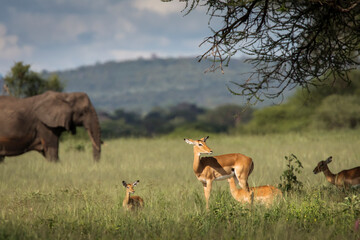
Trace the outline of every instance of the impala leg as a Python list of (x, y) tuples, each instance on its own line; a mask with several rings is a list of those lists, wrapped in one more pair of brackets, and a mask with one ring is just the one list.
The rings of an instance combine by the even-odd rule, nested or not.
[(206, 203), (206, 208), (208, 211), (209, 207), (209, 201), (212, 185), (212, 181), (207, 181), (206, 184), (203, 184), (204, 188), (204, 191)]

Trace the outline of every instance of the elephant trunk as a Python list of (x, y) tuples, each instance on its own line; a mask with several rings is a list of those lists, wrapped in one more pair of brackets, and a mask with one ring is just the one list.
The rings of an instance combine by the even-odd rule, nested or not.
[(91, 109), (90, 113), (91, 117), (89, 119), (84, 125), (88, 133), (90, 139), (92, 143), (93, 151), (93, 157), (95, 161), (99, 161), (100, 160), (101, 146), (101, 133), (100, 126), (96, 112), (94, 108), (92, 106)]

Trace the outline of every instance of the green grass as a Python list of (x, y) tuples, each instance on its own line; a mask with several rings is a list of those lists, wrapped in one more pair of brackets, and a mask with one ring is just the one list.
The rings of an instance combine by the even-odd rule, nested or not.
[[(197, 239), (360, 239), (360, 233), (354, 230), (354, 223), (360, 216), (360, 192), (339, 190), (327, 183), (323, 174), (314, 175), (312, 171), (318, 162), (332, 155), (334, 161), (328, 166), (334, 173), (360, 165), (359, 131), (342, 131), (344, 132), (290, 134), (255, 136), (211, 136), (207, 142), (215, 154), (239, 152), (252, 157), (255, 165), (254, 171), (249, 178), (249, 185), (254, 186), (268, 184), (277, 185), (286, 163), (284, 157), (292, 153), (303, 163), (304, 168), (298, 179), (304, 183), (304, 191), (286, 195), (284, 201), (278, 202), (268, 209), (258, 205), (251, 207), (241, 205), (231, 198), (227, 181), (215, 182), (210, 201), (210, 210), (206, 212), (202, 186), (195, 177), (192, 168), (193, 153), (192, 147), (184, 142), (182, 138), (136, 139), (122, 139), (107, 141), (103, 147), (102, 160), (95, 164), (92, 159), (90, 142), (72, 139), (61, 143), (60, 155), (61, 163), (49, 163), (40, 154), (33, 152), (7, 159), (0, 166), (0, 239)], [(136, 194), (144, 198), (145, 206), (143, 210), (133, 213), (125, 212), (121, 206), (125, 191), (120, 181), (134, 181), (139, 179), (140, 183), (136, 187)]]

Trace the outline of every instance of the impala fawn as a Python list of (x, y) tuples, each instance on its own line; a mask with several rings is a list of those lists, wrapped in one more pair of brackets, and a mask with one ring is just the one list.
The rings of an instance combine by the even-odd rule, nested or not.
[(278, 188), (269, 185), (256, 187), (251, 187), (249, 192), (243, 189), (238, 189), (236, 186), (234, 177), (228, 179), (229, 184), (231, 193), (234, 199), (242, 203), (251, 203), (256, 202), (264, 204), (268, 206), (273, 203), (275, 199), (279, 198), (280, 200), (282, 197), (282, 193)]
[(336, 174), (333, 174), (329, 169), (327, 165), (332, 161), (332, 156), (329, 157), (329, 158), (324, 161), (320, 161), (313, 171), (314, 175), (320, 172), (323, 172), (325, 176), (327, 181), (334, 185), (338, 187), (346, 187), (344, 188), (353, 187), (359, 187), (360, 185), (360, 166), (351, 169), (345, 170), (343, 170)]
[(144, 202), (142, 198), (138, 196), (130, 196), (131, 193), (132, 195), (135, 191), (134, 188), (139, 182), (139, 180), (138, 180), (131, 184), (128, 184), (124, 181), (122, 181), (123, 186), (126, 188), (126, 193), (125, 197), (123, 201), (123, 207), (127, 210), (134, 210), (140, 207), (142, 207), (144, 206)]
[(185, 139), (183, 140), (187, 143), (193, 145), (194, 156), (193, 165), (193, 170), (195, 174), (199, 181), (203, 184), (205, 197), (206, 201), (206, 208), (209, 209), (209, 201), (212, 185), (213, 180), (223, 180), (235, 176), (238, 180), (241, 187), (247, 191), (249, 191), (249, 187), (247, 181), (249, 176), (253, 170), (254, 166), (253, 162), (251, 158), (239, 153), (235, 153), (216, 156), (204, 157), (200, 157), (201, 154), (211, 154), (212, 150), (206, 145), (206, 140), (210, 137), (206, 137), (199, 140)]

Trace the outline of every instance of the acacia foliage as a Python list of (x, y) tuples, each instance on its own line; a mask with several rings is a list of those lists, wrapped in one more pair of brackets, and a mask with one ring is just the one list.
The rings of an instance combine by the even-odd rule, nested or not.
[[(210, 18), (209, 25), (213, 32), (202, 43), (208, 49), (200, 56), (200, 60), (207, 58), (212, 58), (214, 62), (210, 69), (214, 70), (221, 68), (229, 62), (232, 56), (240, 52), (249, 55), (248, 62), (253, 63), (254, 69), (250, 78), (242, 82), (234, 82), (234, 87), (229, 90), (233, 93), (246, 96), (249, 101), (276, 97), (282, 94), (285, 89), (300, 86), (309, 90), (310, 86), (316, 84), (327, 83), (327, 79), (332, 78), (341, 81), (349, 81), (348, 71), (359, 65), (360, 41), (360, 0), (343, 1), (333, 0), (315, 0), (309, 1), (287, 0), (200, 0), (188, 0), (185, 5), (188, 13), (201, 6), (207, 8), (207, 13)], [(314, 77), (317, 81), (313, 81)]]

